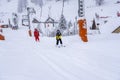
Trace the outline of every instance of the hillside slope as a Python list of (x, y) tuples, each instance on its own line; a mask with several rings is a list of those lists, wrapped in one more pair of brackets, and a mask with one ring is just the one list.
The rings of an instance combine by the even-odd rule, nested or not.
[[(19, 26), (21, 27), (17, 30), (13, 30), (9, 28), (6, 29), (4, 28), (2, 33), (5, 37), (6, 41), (0, 41), (0, 80), (120, 80), (120, 49), (119, 51), (120, 45), (120, 34), (109, 34), (115, 27), (119, 25), (119, 17), (116, 17), (116, 11), (120, 9), (118, 4), (113, 4), (117, 1), (110, 0), (106, 0), (106, 2), (103, 6), (99, 7), (97, 7), (93, 4), (93, 0), (86, 0), (86, 15), (88, 26), (88, 30), (91, 25), (91, 21), (92, 21), (94, 17), (94, 13), (97, 12), (102, 16), (109, 16), (111, 17), (107, 18), (107, 23), (104, 23), (104, 19), (99, 20), (100, 24), (100, 28), (101, 34), (92, 35), (88, 35), (88, 41), (87, 43), (83, 43), (78, 35), (72, 36), (62, 37), (63, 43), (66, 47), (57, 48), (56, 45), (56, 41), (55, 37), (47, 37), (40, 35), (40, 42), (36, 42), (33, 37), (35, 36), (29, 37), (28, 33), (28, 29), (27, 27)], [(43, 14), (42, 19), (39, 19), (44, 21), (48, 16), (48, 8), (49, 6), (53, 6), (56, 8), (51, 7), (51, 16), (58, 20), (60, 16), (61, 12), (61, 3), (59, 2), (55, 3), (53, 0), (52, 2), (46, 3), (46, 4), (43, 8)], [(68, 21), (69, 20), (73, 20), (74, 22), (74, 16), (76, 16), (77, 15), (77, 0), (72, 0), (68, 3), (65, 3), (66, 7), (65, 8), (64, 13)], [(36, 15), (37, 18), (39, 15), (39, 11)], [(13, 0), (10, 4), (18, 0)], [(15, 8), (16, 8), (14, 4), (12, 4)], [(6, 5), (7, 9), (9, 5)], [(73, 3), (76, 4), (76, 5), (73, 5)], [(14, 8), (12, 7), (10, 6), (10, 8)], [(12, 11), (7, 11), (10, 12)]]
[(6, 35), (6, 40), (4, 41), (0, 41), (0, 79), (3, 80), (119, 80), (120, 78), (120, 67), (120, 63), (119, 65), (120, 59), (120, 54), (119, 47), (120, 39), (119, 35), (112, 34), (108, 35), (97, 35), (95, 36), (91, 35), (88, 37), (89, 41), (88, 43), (83, 43), (78, 36), (63, 37), (63, 42), (66, 47), (58, 48), (55, 45), (56, 41), (55, 38), (41, 37), (40, 38), (40, 42), (35, 42), (34, 37), (29, 37), (27, 31), (27, 29), (21, 29), (17, 31), (14, 31), (10, 29), (5, 29), (4, 32), (5, 37)]
[[(97, 6), (95, 5), (95, 1), (91, 0), (87, 1), (88, 0), (85, 0), (85, 17), (87, 20), (87, 24), (88, 32), (89, 30), (92, 25), (92, 20), (95, 19), (95, 13), (96, 13), (101, 17), (107, 17), (107, 18), (96, 20), (96, 24), (98, 23), (100, 24), (99, 28), (100, 28), (101, 33), (110, 33), (120, 25), (119, 21), (120, 21), (119, 17), (117, 17), (117, 12), (120, 11), (119, 8), (120, 7), (119, 3), (117, 4), (116, 5), (117, 0), (112, 1), (112, 0), (111, 1), (107, 0), (105, 0), (104, 4), (101, 6)], [(54, 1), (44, 1), (44, 4), (42, 10), (42, 15), (41, 13), (41, 9), (37, 6), (31, 3), (29, 3), (30, 8), (31, 7), (34, 7), (36, 11), (36, 14), (32, 16), (40, 21), (44, 21), (43, 22), (48, 18), (48, 15), (57, 21), (59, 21), (61, 15), (62, 9), (62, 2), (60, 1), (57, 2), (53, 0)], [(78, 20), (79, 19), (78, 16), (78, 0), (70, 0), (69, 2), (65, 2), (63, 11), (64, 11), (63, 13), (67, 21), (67, 22), (72, 21), (72, 23), (76, 22), (75, 18), (76, 16)], [(11, 14), (13, 12), (17, 12), (18, 0), (12, 0), (11, 2), (7, 3), (5, 1), (1, 2), (1, 6), (0, 13), (6, 12)], [(22, 14), (19, 14), (19, 16), (24, 14), (25, 15), (27, 14), (26, 11)], [(44, 25), (41, 25), (41, 27), (44, 27)], [(107, 23), (105, 23), (103, 22), (107, 21)], [(37, 27), (33, 25), (31, 25), (34, 27)], [(18, 20), (21, 22), (21, 19)], [(5, 4), (7, 5), (4, 5)], [(43, 16), (40, 16), (41, 15)]]

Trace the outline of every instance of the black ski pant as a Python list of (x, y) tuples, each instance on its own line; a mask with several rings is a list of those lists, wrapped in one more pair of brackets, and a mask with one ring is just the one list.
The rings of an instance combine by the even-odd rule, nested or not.
[(60, 44), (62, 44), (62, 40), (61, 39), (57, 39), (56, 44), (57, 45), (58, 45), (60, 41)]

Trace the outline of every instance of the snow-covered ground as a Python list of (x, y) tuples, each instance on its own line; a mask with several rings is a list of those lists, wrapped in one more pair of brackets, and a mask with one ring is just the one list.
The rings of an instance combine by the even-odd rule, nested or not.
[[(110, 0), (106, 0), (106, 2), (103, 6), (99, 7), (95, 7), (93, 0), (86, 0), (86, 16), (88, 25), (86, 26), (90, 27), (91, 25), (91, 21), (95, 16), (96, 11), (101, 16), (109, 16), (111, 17), (107, 18), (108, 22), (105, 24), (103, 24), (104, 20), (100, 20), (101, 25), (100, 26), (100, 30), (101, 34), (98, 34), (88, 35), (88, 42), (86, 43), (82, 42), (79, 36), (78, 35), (65, 37), (62, 38), (63, 42), (66, 47), (57, 48), (55, 45), (56, 41), (55, 37), (49, 37), (41, 36), (40, 38), (40, 42), (35, 42), (34, 37), (29, 37), (28, 32), (28, 28), (26, 27), (21, 27), (17, 30), (11, 30), (10, 28), (6, 29), (3, 29), (3, 33), (2, 33), (5, 37), (6, 41), (0, 41), (0, 80), (120, 80), (120, 49), (119, 51), (120, 45), (120, 34), (111, 34), (112, 31), (120, 25), (119, 20), (120, 22), (120, 18), (116, 17), (116, 13), (120, 8), (119, 9), (119, 4), (113, 4), (117, 1)], [(65, 10), (64, 14), (66, 15), (67, 20), (73, 20), (76, 15), (77, 15), (77, 0), (72, 0), (68, 3), (64, 4), (67, 5), (64, 10)], [(49, 5), (55, 6), (56, 3), (56, 5), (55, 9), (51, 8), (51, 16), (57, 19), (59, 18), (61, 10), (60, 5), (63, 5), (62, 4), (58, 2), (53, 4), (49, 2), (49, 3), (44, 6), (45, 11), (43, 10), (44, 13), (42, 18), (46, 19), (48, 11), (47, 9)], [(54, 15), (53, 12), (57, 12)], [(73, 3), (76, 4), (76, 5), (71, 4)], [(13, 8), (11, 6), (10, 10)], [(57, 9), (60, 8), (58, 12)], [(70, 6), (72, 7), (70, 10)], [(11, 1), (14, 2), (15, 0)]]
[(0, 41), (0, 80), (119, 80), (120, 78), (120, 52), (119, 48), (120, 38), (118, 34), (112, 34), (102, 35), (104, 34), (98, 35), (89, 35), (89, 42), (85, 43), (83, 43), (77, 35), (75, 36), (63, 37), (63, 42), (66, 47), (58, 48), (54, 47), (56, 42), (55, 38), (41, 37), (40, 38), (40, 42), (35, 42), (34, 37), (29, 37), (28, 34), (27, 30), (21, 29), (17, 31), (14, 31), (10, 29), (5, 29), (4, 32), (5, 37), (6, 35), (6, 40), (4, 41)]

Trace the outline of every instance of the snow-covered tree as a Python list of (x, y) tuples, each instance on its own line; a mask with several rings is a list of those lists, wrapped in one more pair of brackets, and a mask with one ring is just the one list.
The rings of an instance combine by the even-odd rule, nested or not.
[(39, 6), (42, 7), (43, 5), (43, 0), (37, 0)]
[(43, 0), (31, 0), (31, 2), (41, 7), (43, 6)]
[(23, 10), (27, 8), (27, 0), (19, 0), (18, 3), (18, 11), (19, 13), (23, 12)]
[(93, 30), (97, 29), (96, 23), (94, 18), (93, 23), (91, 29)]
[(7, 0), (7, 2), (10, 2), (12, 0)]
[(56, 2), (59, 1), (70, 1), (68, 0), (56, 0)]
[(40, 13), (40, 19), (42, 15), (42, 12), (43, 0), (31, 0), (32, 4), (33, 2), (34, 4), (39, 6), (41, 10)]
[(13, 20), (12, 21), (13, 25), (12, 23), (13, 26), (13, 29), (18, 29), (18, 15), (16, 13), (12, 13)]
[(94, 0), (96, 1), (96, 5), (100, 6), (101, 5), (104, 3), (104, 0)]
[(68, 28), (72, 27), (73, 26), (71, 21), (69, 21), (68, 24)]
[(59, 1), (61, 0), (56, 0), (56, 2)]
[(54, 1), (52, 0), (46, 0), (49, 1)]
[(62, 14), (60, 19), (59, 22), (59, 26), (58, 27), (62, 30), (66, 30), (67, 26), (67, 22), (63, 14)]

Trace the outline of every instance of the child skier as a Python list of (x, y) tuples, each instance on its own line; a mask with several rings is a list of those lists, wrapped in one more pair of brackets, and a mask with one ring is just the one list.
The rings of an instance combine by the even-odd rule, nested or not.
[(39, 32), (35, 27), (34, 32), (35, 41), (39, 41)]
[(59, 41), (62, 47), (62, 41), (61, 37), (62, 37), (60, 30), (57, 30), (56, 35), (56, 46), (60, 45), (59, 44)]

